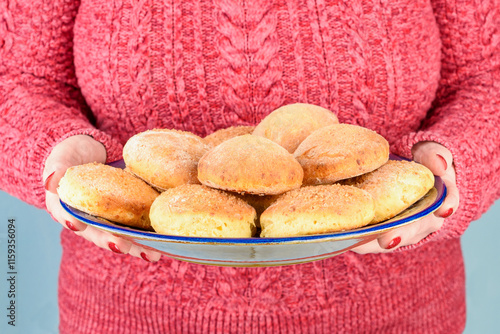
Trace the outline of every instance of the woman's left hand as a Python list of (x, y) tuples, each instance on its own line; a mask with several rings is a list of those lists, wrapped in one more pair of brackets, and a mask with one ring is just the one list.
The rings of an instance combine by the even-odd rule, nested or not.
[(456, 184), (456, 177), (452, 154), (447, 148), (435, 142), (421, 142), (412, 147), (412, 153), (415, 161), (424, 165), (430, 169), (434, 175), (441, 177), (447, 188), (447, 195), (441, 207), (433, 213), (409, 225), (392, 230), (381, 236), (377, 239), (365, 244), (351, 250), (359, 254), (378, 253), (384, 253), (391, 252), (400, 247), (416, 244), (432, 233), (438, 231), (442, 226), (446, 218), (450, 216), (457, 210), (459, 203), (459, 193)]

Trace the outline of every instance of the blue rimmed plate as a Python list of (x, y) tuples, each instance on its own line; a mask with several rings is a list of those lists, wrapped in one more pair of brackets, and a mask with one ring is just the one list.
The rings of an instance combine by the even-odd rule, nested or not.
[[(61, 202), (64, 209), (77, 219), (89, 225), (127, 239), (138, 245), (158, 251), (172, 258), (200, 264), (241, 267), (253, 267), (286, 265), (303, 263), (328, 258), (342, 253), (373, 240), (391, 230), (413, 223), (437, 210), (444, 200), (447, 190), (441, 178), (435, 176), (435, 186), (423, 198), (409, 208), (392, 219), (362, 228), (336, 233), (284, 238), (208, 238), (165, 235), (118, 225), (104, 219), (92, 216), (69, 206)], [(123, 160), (112, 164), (116, 167), (123, 167)], [(391, 159), (401, 159), (391, 155)]]

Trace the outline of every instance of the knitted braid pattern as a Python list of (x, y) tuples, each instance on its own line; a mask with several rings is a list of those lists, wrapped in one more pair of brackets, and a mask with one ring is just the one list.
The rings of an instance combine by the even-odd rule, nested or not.
[[(326, 11), (324, 0), (307, 0), (305, 5), (311, 18), (310, 24), (312, 35), (312, 39), (313, 55), (316, 55), (316, 61), (318, 65), (318, 90), (320, 93), (319, 97), (320, 105), (329, 105), (329, 101), (333, 87), (329, 87), (329, 83), (334, 74), (328, 68), (332, 69), (334, 64), (328, 64), (331, 59), (326, 59), (326, 53), (331, 53), (331, 46), (330, 42), (331, 38), (330, 30), (327, 24)], [(334, 10), (336, 6), (332, 9)]]
[[(14, 25), (14, 21), (12, 16), (12, 12), (13, 2), (5, 2), (1, 1), (0, 4), (0, 13), (3, 13), (0, 17), (0, 46), (5, 52), (9, 52), (12, 48), (14, 37), (13, 31), (15, 30)], [(0, 57), (0, 74), (5, 72), (6, 70), (4, 63)]]
[(282, 31), (283, 37), (289, 43), (282, 43), (280, 54), (283, 60), (283, 64), (284, 80), (289, 82), (285, 91), (285, 102), (307, 102), (307, 90), (304, 80), (290, 80), (286, 77), (290, 72), (300, 78), (305, 78), (305, 74), (304, 61), (302, 49), (302, 41), (300, 37), (300, 21), (299, 6), (296, 1), (284, 1), (284, 3), (279, 6), (286, 9), (279, 12), (278, 17), (278, 28)]
[(232, 0), (226, 1), (215, 1), (215, 16), (217, 31), (221, 34), (217, 41), (220, 52), (220, 60), (219, 65), (221, 77), (220, 97), (226, 106), (223, 113), (227, 123), (255, 124), (267, 114), (281, 105), (283, 101), (283, 87), (281, 82), (282, 70), (281, 60), (278, 56), (279, 45), (276, 32), (277, 18), (276, 10), (273, 1), (258, 0), (258, 3), (252, 2), (252, 6), (245, 7), (244, 2)]
[[(112, 36), (112, 41), (116, 50), (116, 56), (111, 54), (109, 59), (116, 59), (110, 69), (112, 78), (110, 83), (114, 93), (114, 102), (121, 117), (114, 122), (125, 131), (121, 138), (125, 137), (126, 129), (137, 124), (148, 124), (149, 113), (152, 105), (151, 97), (153, 94), (151, 85), (145, 84), (149, 81), (150, 61), (148, 54), (148, 35), (152, 18), (151, 9), (148, 2), (144, 0), (136, 0), (132, 1), (116, 2), (116, 15), (121, 19), (114, 22)], [(106, 104), (98, 107), (105, 108)], [(112, 46), (109, 51), (114, 50)]]
[[(210, 13), (214, 10), (209, 6), (212, 4), (201, 1), (186, 1), (182, 3), (182, 15), (186, 21), (183, 27), (183, 45), (185, 61), (184, 62), (185, 94), (188, 105), (184, 104), (191, 116), (192, 131), (202, 134), (208, 134), (213, 132), (217, 129), (223, 127), (223, 125), (217, 126), (214, 122), (214, 117), (211, 111), (211, 106), (216, 104), (212, 94), (208, 94), (207, 72), (204, 68), (210, 66), (210, 60), (214, 58), (214, 54), (207, 45), (211, 44), (213, 29), (209, 29), (211, 16), (204, 13), (208, 12)], [(218, 80), (209, 80), (216, 84)]]
[[(128, 36), (122, 35), (123, 41), (125, 45), (125, 51), (129, 58), (124, 67), (119, 69), (119, 76), (126, 82), (119, 85), (127, 90), (122, 91), (119, 99), (123, 100), (125, 104), (124, 109), (130, 115), (139, 110), (143, 111), (137, 114), (137, 119), (132, 119), (133, 123), (138, 124), (146, 124), (146, 127), (153, 127), (157, 124), (151, 114), (153, 107), (153, 98), (154, 92), (150, 84), (146, 84), (150, 79), (149, 75), (151, 66), (148, 55), (149, 39), (151, 24), (152, 14), (149, 0), (134, 0), (130, 2), (129, 22), (130, 28), (126, 30), (131, 34)], [(129, 97), (124, 100), (124, 96)]]
[(157, 94), (165, 105), (166, 109), (170, 111), (171, 115), (171, 119), (162, 117), (167, 124), (167, 127), (182, 129), (194, 132), (196, 131), (191, 118), (189, 114), (190, 110), (187, 106), (187, 100), (185, 92), (185, 86), (183, 68), (184, 64), (183, 51), (184, 46), (183, 25), (181, 3), (173, 1), (160, 1), (158, 4), (154, 3), (153, 6), (158, 6), (162, 8), (158, 10), (164, 12), (160, 20), (163, 24), (160, 28), (159, 38), (163, 38), (162, 45), (164, 49), (162, 56), (159, 60), (159, 66), (158, 71), (162, 71), (164, 82), (158, 82), (159, 85), (164, 85), (162, 90), (158, 90)]

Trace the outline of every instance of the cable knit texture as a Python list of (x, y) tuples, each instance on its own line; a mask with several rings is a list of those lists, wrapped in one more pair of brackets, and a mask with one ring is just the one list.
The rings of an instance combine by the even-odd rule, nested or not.
[(120, 159), (122, 146), (131, 135), (152, 128), (172, 128), (190, 131), (202, 136), (232, 125), (254, 125), (275, 108), (293, 102), (315, 103), (333, 111), (341, 121), (374, 129), (390, 141), (392, 152), (409, 158), (415, 142), (430, 140), (443, 144), (453, 152), (460, 195), (460, 208), (439, 230), (418, 244), (391, 254), (361, 256), (350, 252), (330, 259), (302, 265), (267, 268), (222, 268), (190, 264), (165, 258), (154, 264), (102, 250), (64, 229), (62, 236), (63, 253), (59, 289), (61, 333), (326, 333), (337, 332), (430, 333), (461, 333), (465, 322), (464, 271), (459, 238), (471, 221), (479, 218), (500, 195), (500, 4), (498, 0), (300, 0), (248, 1), (226, 0), (81, 0), (0, 0), (0, 188), (38, 207), (45, 206), (41, 174), (46, 157), (57, 143), (73, 134), (88, 134), (105, 144), (109, 161)]

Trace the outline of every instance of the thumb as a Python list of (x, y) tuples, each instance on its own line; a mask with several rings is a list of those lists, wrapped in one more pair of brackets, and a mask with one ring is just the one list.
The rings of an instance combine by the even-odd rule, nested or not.
[[(57, 169), (47, 176), (43, 175), (44, 181), (44, 189), (54, 194), (58, 193), (57, 192), (57, 188), (60, 180), (64, 175), (67, 168), (71, 167), (72, 166), (66, 166), (68, 167), (64, 168)], [(44, 173), (45, 175), (45, 170)]]
[(46, 160), (42, 176), (45, 189), (50, 192), (56, 194), (58, 185), (60, 180), (64, 175), (67, 169), (72, 166), (93, 162), (99, 162), (104, 163), (106, 160), (106, 151), (104, 145), (87, 135), (76, 135), (67, 138), (56, 145), (52, 150)]
[(412, 152), (414, 160), (424, 165), (430, 169), (433, 174), (439, 176), (443, 176), (452, 165), (453, 163), (453, 157), (450, 151), (445, 147), (438, 143), (434, 142), (427, 141), (418, 143), (412, 148)]

